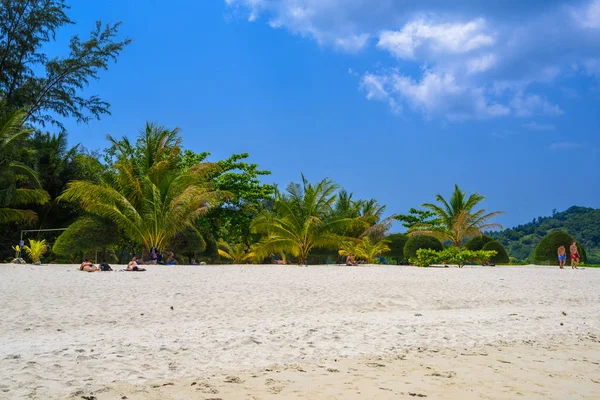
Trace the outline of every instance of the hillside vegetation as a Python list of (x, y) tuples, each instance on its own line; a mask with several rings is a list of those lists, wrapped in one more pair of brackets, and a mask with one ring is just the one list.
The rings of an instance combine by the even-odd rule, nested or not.
[(574, 206), (560, 213), (553, 210), (553, 216), (534, 218), (532, 222), (499, 232), (488, 232), (487, 235), (500, 242), (506, 247), (510, 256), (522, 262), (533, 262), (533, 253), (538, 242), (549, 233), (558, 230), (563, 230), (567, 232), (582, 244), (586, 249), (589, 263), (600, 264), (600, 209)]

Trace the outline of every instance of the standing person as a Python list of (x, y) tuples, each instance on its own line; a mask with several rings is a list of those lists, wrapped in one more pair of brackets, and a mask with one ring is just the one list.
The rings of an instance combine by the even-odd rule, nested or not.
[(564, 246), (562, 244), (558, 249), (558, 256), (560, 269), (564, 269), (564, 267), (566, 260), (566, 250)]
[(576, 241), (573, 241), (570, 247), (570, 253), (571, 263), (572, 269), (577, 269), (577, 265), (579, 264), (580, 257), (576, 243)]

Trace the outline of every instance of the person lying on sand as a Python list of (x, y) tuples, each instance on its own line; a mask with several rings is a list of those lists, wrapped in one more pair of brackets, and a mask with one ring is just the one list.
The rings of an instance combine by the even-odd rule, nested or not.
[(87, 258), (81, 263), (80, 267), (80, 271), (93, 272), (100, 271), (100, 268), (96, 266), (92, 263)]
[(129, 271), (145, 271), (145, 268), (140, 267), (139, 259), (137, 256), (134, 256), (132, 260), (129, 262), (127, 268), (124, 270)]

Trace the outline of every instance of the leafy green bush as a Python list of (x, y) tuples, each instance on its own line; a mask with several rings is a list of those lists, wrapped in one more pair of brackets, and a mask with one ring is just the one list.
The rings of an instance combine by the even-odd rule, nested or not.
[[(538, 244), (534, 253), (534, 263), (543, 263), (548, 262), (552, 265), (558, 265), (558, 260), (557, 251), (560, 246), (565, 246), (567, 257), (567, 262), (570, 258), (570, 252), (569, 248), (574, 239), (571, 235), (564, 231), (558, 231), (552, 232), (543, 238)], [(581, 244), (577, 242), (578, 251), (582, 260), (579, 260), (584, 263), (587, 261), (587, 256), (585, 250)]]
[(411, 258), (411, 263), (417, 266), (422, 267), (429, 267), (430, 265), (437, 264), (439, 261), (440, 256), (438, 251), (430, 249), (418, 249), (416, 258)]
[(407, 235), (399, 233), (394, 234), (390, 234), (384, 238), (389, 242), (388, 246), (390, 250), (385, 257), (394, 258), (398, 260), (402, 260), (405, 258), (404, 253), (404, 247), (408, 239)]
[(96, 252), (106, 252), (107, 248), (118, 243), (120, 236), (116, 227), (111, 223), (101, 219), (93, 217), (84, 217), (71, 224), (56, 240), (51, 250), (60, 257), (70, 257), (75, 255), (88, 254)]
[(506, 264), (510, 262), (509, 256), (506, 250), (503, 245), (499, 242), (494, 240), (487, 243), (483, 246), (482, 250), (487, 251), (496, 251), (496, 255), (490, 258), (490, 262), (494, 264)]
[(466, 263), (471, 262), (476, 262), (480, 264), (486, 264), (492, 257), (496, 255), (496, 250), (491, 250), (487, 251), (485, 250), (473, 251), (450, 246), (442, 251), (437, 251), (430, 249), (421, 249), (417, 250), (417, 257), (412, 259), (413, 264), (423, 267), (427, 267), (433, 264), (455, 264), (461, 267)]
[(465, 243), (464, 247), (469, 250), (475, 251), (482, 250), (486, 243), (493, 241), (494, 240), (490, 237), (485, 235), (480, 235), (482, 236), (477, 236), (471, 239)]
[(418, 249), (429, 249), (439, 251), (443, 251), (443, 246), (441, 242), (437, 239), (433, 237), (424, 235), (418, 235), (409, 237), (405, 244), (403, 251), (405, 258), (409, 259), (416, 258)]

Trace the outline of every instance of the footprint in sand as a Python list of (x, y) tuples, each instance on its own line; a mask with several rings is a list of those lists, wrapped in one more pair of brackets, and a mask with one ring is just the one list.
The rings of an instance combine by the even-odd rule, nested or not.
[(218, 394), (219, 390), (209, 383), (202, 382), (197, 384), (198, 386), (196, 390), (206, 394)]
[(285, 389), (286, 386), (281, 384), (281, 382), (270, 378), (269, 378), (265, 380), (265, 385), (269, 387), (269, 391), (274, 394), (278, 394)]
[(239, 384), (245, 382), (239, 378), (240, 377), (232, 376), (227, 376), (224, 381), (226, 383), (234, 383)]

